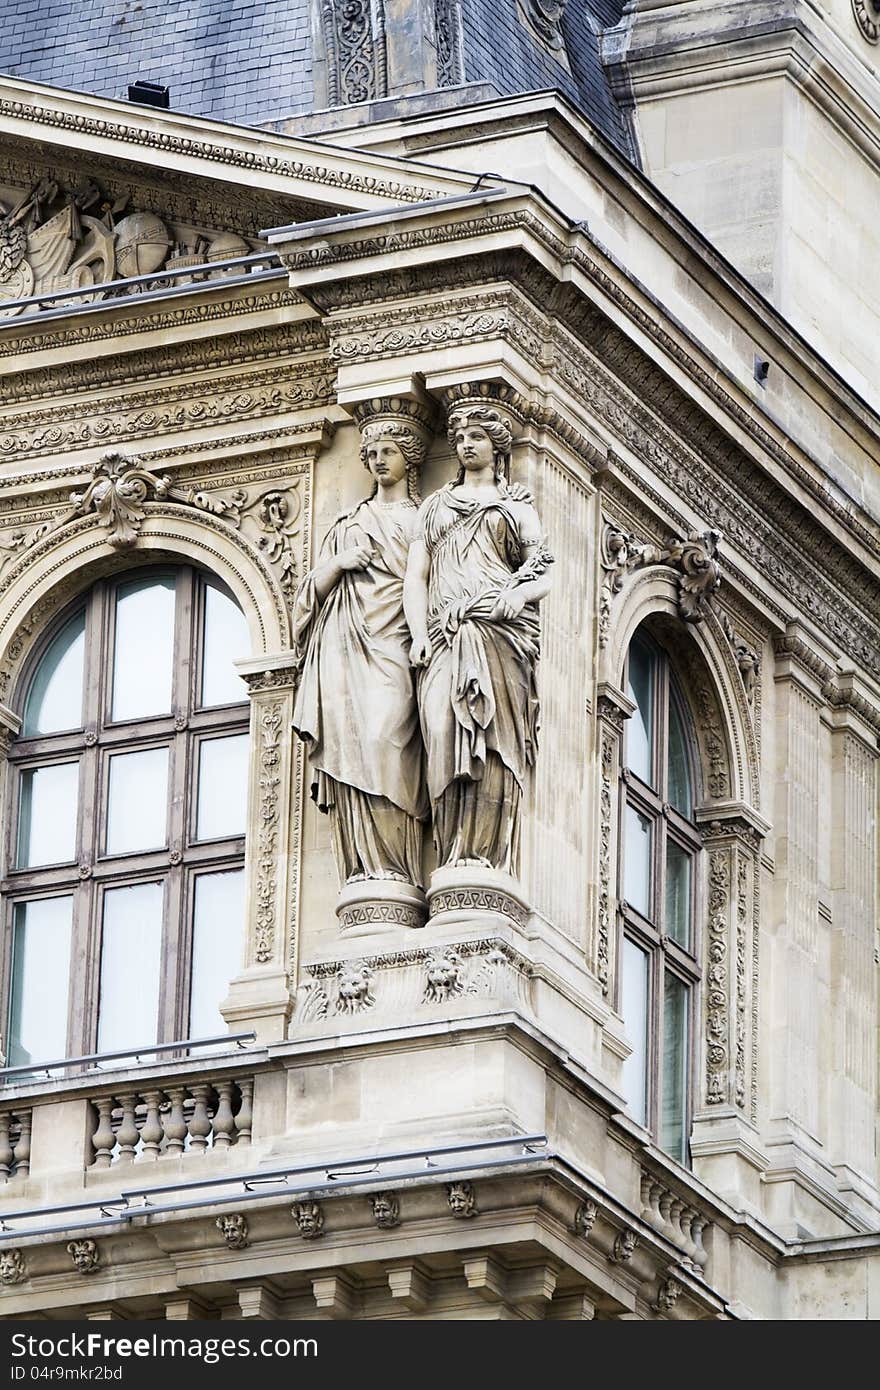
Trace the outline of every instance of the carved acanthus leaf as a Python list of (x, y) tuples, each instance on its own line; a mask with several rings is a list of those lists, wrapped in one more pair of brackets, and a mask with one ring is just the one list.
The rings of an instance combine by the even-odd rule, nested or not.
[(701, 534), (694, 533), (684, 540), (672, 537), (663, 548), (641, 540), (610, 523), (606, 523), (602, 532), (600, 560), (605, 575), (600, 594), (599, 638), (600, 646), (606, 646), (610, 635), (610, 622), (613, 597), (620, 592), (627, 574), (650, 565), (668, 565), (678, 571), (678, 608), (682, 620), (687, 623), (697, 623), (703, 620), (710, 610), (712, 596), (721, 583), (721, 574), (717, 553), (721, 537), (719, 531), (711, 530)]
[(144, 516), (143, 505), (151, 495), (163, 501), (173, 494), (171, 478), (167, 475), (158, 476), (143, 468), (135, 458), (113, 451), (103, 455), (94, 466), (92, 479), (83, 492), (73, 492), (70, 497), (72, 512), (59, 520), (59, 526), (73, 517), (95, 511), (100, 522), (109, 530), (108, 542), (115, 548), (127, 548), (135, 544)]

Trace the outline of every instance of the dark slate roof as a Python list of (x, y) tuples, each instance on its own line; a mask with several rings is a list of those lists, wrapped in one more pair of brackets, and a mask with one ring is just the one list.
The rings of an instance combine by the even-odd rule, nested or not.
[(462, 0), (465, 80), (491, 82), (502, 95), (552, 88), (560, 90), (607, 138), (629, 155), (624, 123), (609, 86), (599, 55), (598, 35), (602, 26), (609, 26), (619, 21), (622, 5), (616, 0), (570, 0), (561, 23), (568, 66), (556, 57), (553, 50), (536, 38), (519, 16), (517, 0)]
[[(311, 0), (0, 0), (0, 72), (60, 87), (125, 99), (129, 83), (143, 79), (170, 87), (172, 109), (246, 125), (266, 124), (313, 111)], [(502, 96), (556, 87), (611, 140), (626, 152), (625, 128), (610, 91), (599, 56), (597, 30), (620, 19), (620, 0), (569, 0), (562, 27), (568, 63), (560, 62), (552, 49), (538, 39), (523, 20), (515, 0), (460, 0), (465, 81), (490, 83)]]
[(281, 111), (311, 110), (312, 101), (310, 0), (0, 0), (0, 72), (64, 88), (125, 99), (128, 85), (139, 78), (170, 86), (172, 109), (246, 125), (271, 119)]

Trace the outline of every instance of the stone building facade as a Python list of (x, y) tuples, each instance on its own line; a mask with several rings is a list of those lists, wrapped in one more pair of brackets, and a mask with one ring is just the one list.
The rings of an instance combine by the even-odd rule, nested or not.
[[(870, 1), (731, 7), (686, 0), (661, 8), (601, 0), (376, 0), (375, 4), (245, 5), (231, 38), (207, 0), (185, 6), (193, 44), (186, 63), (158, 4), (90, 5), (110, 66), (73, 41), (58, 6), (38, 48), (33, 0), (17, 0), (0, 23), (0, 685), (3, 773), (0, 1317), (119, 1318), (796, 1319), (879, 1315), (877, 759), (880, 724), (880, 536), (873, 202), (878, 176), (877, 16)], [(330, 648), (330, 590), (343, 584), (369, 682), (382, 644), (356, 605), (392, 577), (398, 651), (417, 545), (426, 549), (431, 636), (380, 745), (388, 784), (365, 786), (318, 751), (330, 720), (365, 757), (385, 689), (351, 678), (351, 645)], [(422, 880), (376, 869), (363, 825), (400, 827), (403, 719), (427, 745), (427, 800), (415, 810)], [(444, 840), (435, 710), (456, 734), (457, 838)], [(397, 563), (370, 520), (385, 500), (402, 508)], [(302, 713), (305, 670), (324, 659), (320, 731)], [(500, 803), (480, 768), (504, 764), (506, 835), (479, 836)], [(498, 554), (510, 576), (482, 610), (476, 573)], [(169, 109), (124, 100), (137, 79), (169, 86)], [(223, 47), (262, 56), (252, 89)], [(337, 786), (326, 815), (309, 794), (318, 771)], [(462, 517), (432, 540), (437, 508), (458, 501)], [(448, 703), (424, 693), (450, 658)]]

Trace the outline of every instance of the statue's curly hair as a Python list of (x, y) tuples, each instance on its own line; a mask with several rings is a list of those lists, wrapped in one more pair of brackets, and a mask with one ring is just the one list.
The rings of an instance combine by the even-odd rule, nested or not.
[[(492, 442), (494, 449), (494, 461), (496, 481), (502, 489), (506, 489), (513, 435), (509, 424), (498, 410), (486, 405), (478, 404), (459, 406), (450, 412), (447, 422), (447, 437), (450, 444), (455, 448), (455, 435), (459, 429), (472, 425), (482, 428)], [(465, 475), (464, 465), (460, 465), (454, 486), (458, 486), (463, 482)]]
[[(361, 427), (360, 457), (364, 467), (368, 468), (367, 455), (369, 446), (380, 439), (388, 439), (394, 442), (402, 454), (406, 464), (407, 489), (410, 500), (417, 506), (421, 503), (420, 486), (420, 472), (426, 455), (426, 443), (417, 430), (402, 421), (372, 420)], [(375, 496), (379, 485), (375, 482), (371, 496)]]

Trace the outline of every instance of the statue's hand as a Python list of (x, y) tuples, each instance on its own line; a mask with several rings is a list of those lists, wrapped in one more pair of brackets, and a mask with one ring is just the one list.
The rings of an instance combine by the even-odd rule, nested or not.
[(409, 659), (412, 666), (418, 668), (425, 667), (429, 664), (432, 653), (432, 645), (429, 637), (427, 635), (413, 640), (411, 645)]
[(526, 503), (530, 504), (534, 501), (531, 492), (522, 484), (516, 482), (508, 485), (507, 490), (509, 499), (518, 503)]
[(450, 604), (443, 615), (442, 622), (443, 629), (450, 637), (454, 635), (466, 616), (470, 607), (471, 601), (465, 597)]
[(526, 597), (519, 588), (514, 586), (501, 591), (494, 607), (489, 617), (490, 621), (510, 620), (518, 617), (525, 605)]
[(337, 555), (337, 562), (342, 570), (347, 571), (366, 568), (374, 556), (371, 547), (360, 545), (356, 546), (342, 551)]

